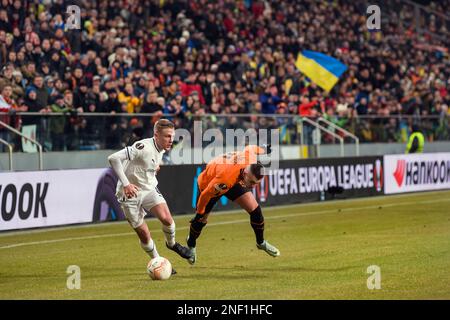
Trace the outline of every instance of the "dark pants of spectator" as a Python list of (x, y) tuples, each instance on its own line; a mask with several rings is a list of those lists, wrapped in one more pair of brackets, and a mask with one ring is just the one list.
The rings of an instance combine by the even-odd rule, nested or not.
[(312, 135), (314, 130), (314, 126), (313, 128), (310, 124), (307, 123), (304, 123), (303, 125), (304, 135), (304, 139), (303, 143), (306, 145), (312, 145), (313, 143), (313, 139)]
[[(0, 138), (11, 144), (13, 144), (11, 133), (7, 130), (3, 129), (0, 129)], [(0, 152), (6, 152), (8, 151), (8, 147), (2, 143), (0, 143)]]
[(52, 133), (51, 135), (52, 147), (52, 151), (65, 151), (65, 149), (66, 141), (64, 133)]

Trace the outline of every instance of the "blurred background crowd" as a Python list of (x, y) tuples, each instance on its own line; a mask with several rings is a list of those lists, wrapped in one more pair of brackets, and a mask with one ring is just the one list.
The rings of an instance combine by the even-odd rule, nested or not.
[[(90, 1), (0, 0), (0, 113), (0, 119), (18, 129), (25, 125), (36, 124), (38, 138), (48, 150), (74, 150), (94, 148), (121, 148), (133, 135), (148, 136), (155, 121), (163, 116), (175, 121), (177, 126), (190, 129), (196, 119), (203, 120), (204, 127), (235, 128), (281, 128), (283, 143), (298, 142), (298, 116), (315, 118), (321, 116), (358, 135), (362, 142), (404, 142), (412, 125), (419, 124), (429, 140), (449, 139), (450, 96), (449, 21), (436, 13), (445, 14), (450, 6), (449, 0), (427, 4), (427, 13), (421, 21), (423, 28), (441, 37), (417, 33), (412, 21), (409, 27), (398, 23), (414, 19), (412, 11), (400, 0), (389, 1), (388, 7), (382, 7), (382, 23), (380, 32), (368, 32), (366, 25), (367, 1), (265, 0), (224, 0), (218, 1), (196, 0), (94, 0)], [(318, 87), (299, 72), (295, 65), (297, 54), (303, 49), (318, 51), (337, 58), (349, 67), (336, 86), (328, 93)], [(75, 31), (68, 28), (66, 11), (69, 4), (77, 4), (81, 9), (81, 28)], [(90, 116), (97, 113), (120, 114), (120, 117)], [(0, 126), (0, 137), (8, 137), (8, 132)], [(64, 116), (56, 117), (48, 113), (58, 113)], [(43, 115), (26, 115), (31, 112)]]

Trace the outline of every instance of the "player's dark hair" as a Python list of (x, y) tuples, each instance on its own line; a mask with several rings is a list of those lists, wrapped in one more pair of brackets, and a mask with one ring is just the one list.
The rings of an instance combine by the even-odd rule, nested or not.
[(259, 180), (263, 178), (264, 174), (264, 166), (258, 161), (259, 162), (250, 165), (250, 171), (255, 177), (255, 178)]

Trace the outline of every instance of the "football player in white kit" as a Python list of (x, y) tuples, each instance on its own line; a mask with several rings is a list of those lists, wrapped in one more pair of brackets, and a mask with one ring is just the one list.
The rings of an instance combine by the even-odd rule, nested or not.
[(143, 250), (152, 258), (159, 256), (154, 242), (151, 237), (148, 227), (144, 220), (145, 215), (150, 212), (161, 221), (167, 247), (186, 259), (190, 258), (190, 250), (175, 241), (175, 223), (164, 198), (157, 188), (158, 180), (157, 182), (156, 175), (159, 170), (164, 152), (170, 150), (175, 135), (174, 124), (166, 119), (161, 119), (155, 123), (154, 130), (154, 137), (137, 141), (130, 147), (125, 148), (109, 156), (108, 160), (119, 179), (116, 190), (116, 196), (127, 219), (131, 226), (136, 232), (140, 240), (140, 244)]

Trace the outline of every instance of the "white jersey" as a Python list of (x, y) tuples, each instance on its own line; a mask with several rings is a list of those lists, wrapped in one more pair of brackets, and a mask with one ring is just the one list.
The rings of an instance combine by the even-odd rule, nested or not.
[[(127, 158), (124, 162), (123, 165), (125, 175), (131, 184), (133, 184), (140, 188), (140, 190), (145, 191), (154, 190), (158, 183), (156, 176), (158, 167), (162, 161), (164, 150), (159, 150), (153, 137), (135, 142), (131, 147), (125, 147)], [(123, 197), (123, 185), (121, 180), (119, 179), (116, 190), (117, 197)]]

